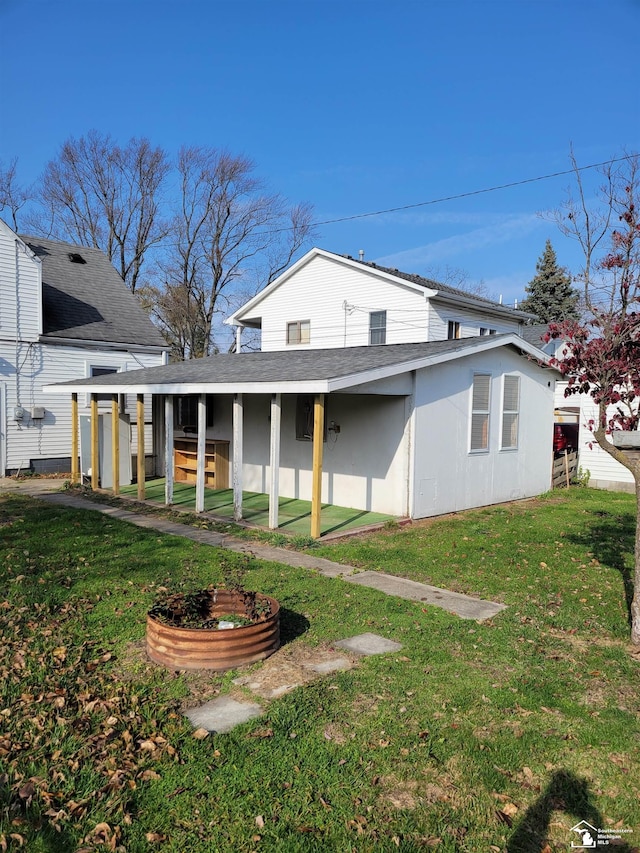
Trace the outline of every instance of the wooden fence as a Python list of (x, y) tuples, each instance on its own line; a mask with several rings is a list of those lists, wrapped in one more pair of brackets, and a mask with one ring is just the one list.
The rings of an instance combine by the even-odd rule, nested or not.
[(554, 457), (552, 473), (552, 488), (568, 487), (575, 478), (577, 474), (578, 466), (578, 455), (577, 451), (570, 452), (565, 450)]

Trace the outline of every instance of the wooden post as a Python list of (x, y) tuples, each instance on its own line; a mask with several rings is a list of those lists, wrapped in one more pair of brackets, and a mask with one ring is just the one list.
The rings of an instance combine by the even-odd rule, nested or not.
[(564, 464), (565, 468), (566, 486), (568, 489), (570, 486), (570, 479), (568, 459), (568, 452), (566, 447), (564, 453)]
[(198, 422), (197, 445), (196, 472), (196, 498), (195, 507), (196, 513), (204, 512), (205, 506), (204, 498), (205, 482), (206, 442), (206, 393), (200, 393), (198, 401)]
[(111, 409), (112, 423), (112, 488), (114, 496), (120, 494), (120, 484), (119, 480), (120, 468), (120, 454), (119, 431), (119, 398), (117, 393), (112, 395)]
[(314, 540), (321, 537), (321, 503), (324, 421), (324, 395), (320, 394), (315, 396), (314, 405), (313, 455), (311, 515), (311, 536)]
[(78, 405), (78, 393), (72, 393), (71, 408), (71, 480), (72, 484), (76, 484), (80, 482), (79, 458), (79, 428)]
[(144, 411), (144, 394), (138, 394), (137, 397), (137, 499), (144, 502), (146, 496), (145, 487), (145, 434)]
[(90, 400), (91, 422), (91, 490), (97, 490), (99, 483), (99, 432), (98, 409), (98, 403), (97, 394), (91, 392)]
[(274, 393), (271, 398), (271, 420), (270, 443), (270, 472), (269, 509), (269, 528), (274, 529), (278, 529), (279, 489), (280, 447), (281, 403), (281, 393)]
[(235, 394), (233, 402), (233, 463), (232, 467), (233, 487), (234, 509), (234, 521), (242, 521), (242, 500), (243, 484), (242, 480), (243, 450), (243, 398), (242, 394)]
[(166, 395), (165, 400), (165, 422), (164, 426), (165, 432), (164, 464), (165, 476), (165, 505), (173, 505), (174, 470), (173, 425), (173, 406), (174, 400), (173, 395)]

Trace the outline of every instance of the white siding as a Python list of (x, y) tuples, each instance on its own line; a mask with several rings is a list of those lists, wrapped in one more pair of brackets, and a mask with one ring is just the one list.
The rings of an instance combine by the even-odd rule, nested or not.
[(514, 332), (518, 335), (520, 328), (518, 321), (489, 315), (485, 313), (442, 303), (432, 298), (430, 302), (428, 341), (447, 340), (448, 321), (456, 321), (461, 324), (460, 337), (465, 338), (480, 335), (480, 328), (493, 329), (498, 333)]
[(21, 340), (28, 343), (37, 339), (41, 331), (41, 264), (7, 226), (0, 222), (0, 339), (7, 341)]
[[(536, 495), (550, 489), (552, 451), (553, 407), (552, 374), (530, 362), (523, 362), (522, 356), (505, 346), (417, 372), (415, 426), (414, 517), (424, 517)], [(489, 450), (485, 452), (470, 452), (470, 431), (471, 394), (474, 372), (491, 374), (491, 399), (489, 429)], [(520, 376), (520, 410), (518, 449), (500, 450), (500, 430), (502, 410), (502, 379), (505, 374)]]
[[(256, 309), (262, 317), (262, 350), (267, 351), (304, 348), (328, 348), (369, 345), (369, 312), (383, 310), (387, 311), (386, 344), (427, 341), (427, 301), (422, 293), (390, 282), (366, 268), (354, 269), (333, 260), (319, 256), (301, 268), (264, 299)], [(310, 343), (306, 345), (286, 345), (286, 323), (310, 319)]]
[[(633, 490), (634, 482), (631, 472), (605, 452), (597, 443), (589, 426), (590, 421), (597, 421), (598, 415), (598, 408), (591, 396), (586, 394), (579, 394), (565, 397), (564, 392), (567, 382), (557, 382), (555, 398), (555, 408), (572, 407), (579, 406), (579, 456), (578, 463), (583, 472), (589, 474), (589, 485), (593, 487), (627, 491)], [(611, 407), (609, 413), (612, 417), (615, 409)]]
[[(29, 466), (31, 460), (71, 456), (71, 396), (43, 392), (43, 385), (86, 377), (88, 364), (119, 367), (146, 367), (162, 364), (162, 356), (136, 353), (135, 361), (129, 353), (118, 351), (91, 351), (81, 347), (34, 344), (20, 356), (17, 383), (15, 365), (15, 346), (0, 346), (0, 358), (8, 365), (7, 402), (6, 468), (11, 470)], [(145, 450), (150, 453), (152, 437), (151, 424), (151, 396), (145, 396)], [(129, 396), (127, 400), (127, 411), (131, 416), (132, 426), (136, 423), (136, 398)], [(31, 419), (30, 414), (31, 406), (44, 406), (45, 419)], [(89, 399), (82, 393), (79, 397), (79, 409), (81, 414), (89, 413)], [(13, 419), (13, 411), (18, 404), (25, 408), (25, 415), (21, 423)], [(137, 435), (134, 427), (132, 431), (132, 452), (136, 453)], [(100, 411), (110, 411), (110, 402), (99, 403)]]

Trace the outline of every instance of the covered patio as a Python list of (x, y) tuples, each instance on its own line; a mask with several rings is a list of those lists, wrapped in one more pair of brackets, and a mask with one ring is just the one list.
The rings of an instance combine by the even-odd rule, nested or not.
[[(320, 535), (340, 534), (396, 520), (395, 516), (323, 503), (321, 507)], [(278, 530), (293, 536), (309, 536), (312, 506), (310, 501), (281, 497), (278, 501)], [(269, 494), (244, 491), (242, 497), (243, 519), (248, 525), (269, 529)], [(206, 489), (204, 497), (204, 512), (219, 520), (234, 522), (234, 497), (232, 489)], [(196, 486), (184, 483), (174, 484), (173, 505), (183, 510), (196, 510)], [(145, 482), (145, 500), (152, 504), (165, 505), (165, 478), (156, 478)], [(137, 484), (121, 487), (120, 493), (124, 496), (133, 497), (137, 496)]]

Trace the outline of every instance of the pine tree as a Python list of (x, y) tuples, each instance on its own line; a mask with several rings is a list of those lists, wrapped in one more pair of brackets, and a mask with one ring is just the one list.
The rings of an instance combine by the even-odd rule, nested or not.
[(519, 306), (520, 309), (535, 314), (539, 322), (545, 323), (556, 322), (573, 319), (577, 320), (579, 316), (578, 306), (579, 298), (579, 292), (572, 287), (571, 278), (566, 269), (558, 265), (556, 254), (549, 239), (547, 239), (544, 251), (536, 265), (536, 274), (525, 289), (527, 296)]

